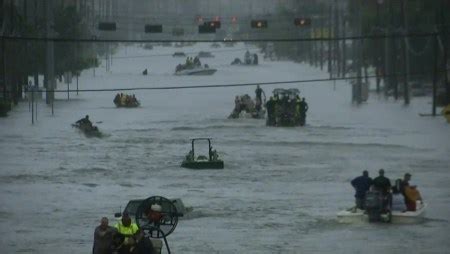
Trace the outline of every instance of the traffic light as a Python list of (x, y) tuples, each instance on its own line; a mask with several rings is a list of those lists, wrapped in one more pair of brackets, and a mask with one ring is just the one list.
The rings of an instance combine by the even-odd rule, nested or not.
[(163, 28), (162, 25), (145, 25), (145, 33), (161, 33), (163, 32)]
[(311, 24), (311, 19), (309, 18), (296, 18), (294, 21), (295, 26), (301, 27), (310, 26)]
[(268, 27), (268, 23), (267, 20), (252, 20), (251, 23), (251, 27), (257, 29), (266, 28)]
[(98, 25), (98, 29), (104, 31), (114, 31), (118, 28), (116, 28), (116, 23), (114, 22), (100, 22)]

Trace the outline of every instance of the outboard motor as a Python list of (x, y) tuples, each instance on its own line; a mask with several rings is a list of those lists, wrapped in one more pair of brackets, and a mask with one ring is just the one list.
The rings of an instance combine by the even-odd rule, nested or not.
[(365, 202), (365, 206), (366, 210), (369, 220), (369, 222), (387, 222), (387, 223), (391, 222), (391, 214), (390, 209), (385, 209), (388, 207), (385, 207), (388, 202), (386, 202), (386, 197), (381, 192), (375, 191), (369, 191), (366, 193)]

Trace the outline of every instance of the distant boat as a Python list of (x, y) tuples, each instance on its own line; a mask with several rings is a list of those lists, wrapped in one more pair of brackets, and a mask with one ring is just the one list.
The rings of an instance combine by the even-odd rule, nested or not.
[(207, 67), (195, 67), (193, 68), (183, 69), (175, 72), (175, 75), (212, 75), (218, 70), (216, 69), (215, 69)]

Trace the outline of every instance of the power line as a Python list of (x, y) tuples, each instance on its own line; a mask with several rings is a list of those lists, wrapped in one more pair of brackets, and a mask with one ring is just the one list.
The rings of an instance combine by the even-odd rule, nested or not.
[[(354, 80), (358, 79), (357, 75), (352, 77), (332, 78), (313, 79), (305, 80), (283, 81), (264, 82), (252, 83), (236, 83), (228, 84), (206, 85), (180, 86), (170, 86), (148, 87), (121, 88), (101, 89), (97, 89), (65, 90), (53, 90), (55, 92), (67, 93), (68, 92), (102, 92), (125, 91), (152, 90), (170, 90), (191, 89), (214, 88), (240, 87), (261, 85), (259, 86), (276, 85), (288, 84), (305, 83), (309, 83), (324, 82), (333, 81)], [(418, 77), (433, 74), (426, 72), (420, 73), (410, 74), (410, 76), (414, 76)], [(403, 77), (405, 73), (394, 73), (396, 74), (384, 75), (387, 77)], [(450, 70), (450, 69), (445, 69), (436, 73), (445, 73)], [(371, 75), (366, 78), (374, 78), (379, 77), (378, 75)], [(52, 90), (42, 90), (45, 91), (52, 91)]]
[[(65, 42), (86, 42), (109, 43), (153, 43), (176, 42), (200, 43), (217, 42), (224, 42), (223, 39), (210, 39), (206, 40), (192, 39), (187, 40), (167, 39), (97, 39), (68, 38), (33, 37), (22, 36), (0, 36), (0, 39), (24, 41), (42, 41)], [(319, 38), (271, 38), (249, 39), (234, 39), (233, 42), (302, 42), (325, 41), (357, 40), (374, 39), (397, 38), (415, 38), (436, 36), (435, 32), (431, 33), (416, 33), (402, 34), (380, 35), (351, 36), (347, 37)]]

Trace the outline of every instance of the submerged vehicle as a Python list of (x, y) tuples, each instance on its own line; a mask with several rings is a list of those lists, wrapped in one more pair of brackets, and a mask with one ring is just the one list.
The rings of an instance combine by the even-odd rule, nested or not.
[(205, 51), (200, 51), (197, 56), (200, 58), (213, 58), (214, 56), (211, 52)]
[[(191, 150), (189, 152), (185, 157), (181, 165), (181, 167), (193, 169), (224, 169), (224, 162), (218, 158), (219, 156), (216, 151), (212, 149), (211, 142), (211, 138), (196, 138), (191, 140), (192, 146)], [(196, 158), (195, 151), (195, 141), (202, 141), (208, 141), (209, 151), (208, 156), (202, 155), (198, 155)]]
[(88, 137), (96, 137), (101, 138), (103, 135), (99, 130), (97, 126), (85, 124), (75, 123), (71, 126), (74, 127), (78, 129), (82, 132)]
[(377, 222), (387, 223), (406, 224), (411, 224), (423, 222), (426, 208), (427, 204), (418, 201), (416, 205), (416, 211), (399, 210), (391, 209), (388, 205), (384, 205), (386, 199), (378, 192), (371, 191), (367, 193), (365, 202), (366, 206), (366, 210), (354, 208), (349, 209), (338, 212), (337, 217), (340, 223)]
[(186, 57), (186, 54), (183, 52), (174, 52), (172, 56), (175, 57)]
[(232, 112), (229, 116), (228, 119), (247, 118), (264, 119), (266, 111), (264, 107), (264, 103), (258, 107), (256, 106), (256, 102), (247, 94), (239, 96), (236, 96), (235, 103), (235, 107)]

